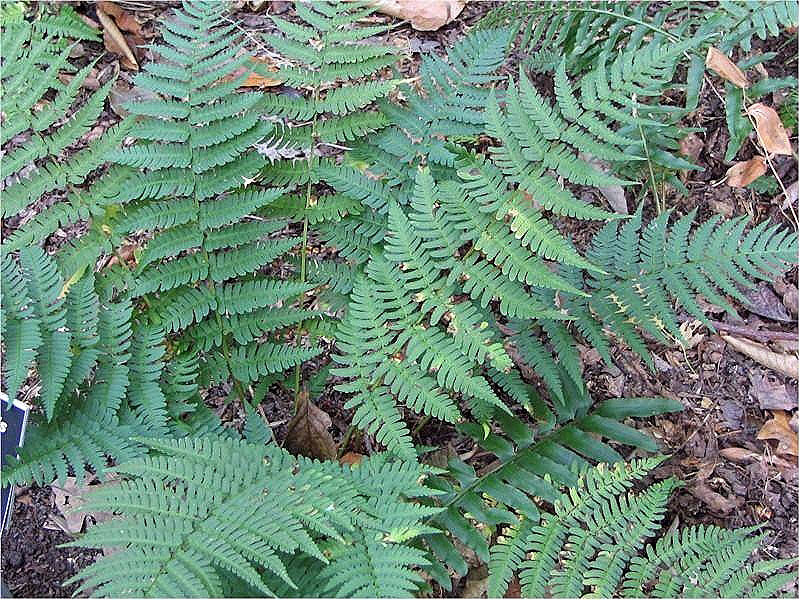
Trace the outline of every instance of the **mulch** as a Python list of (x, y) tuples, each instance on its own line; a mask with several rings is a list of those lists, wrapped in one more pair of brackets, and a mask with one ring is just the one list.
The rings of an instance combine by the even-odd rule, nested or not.
[[(796, 385), (788, 378), (771, 373), (732, 349), (716, 334), (705, 331), (697, 344), (684, 353), (653, 345), (657, 369), (653, 373), (631, 352), (617, 348), (614, 357), (617, 368), (610, 368), (586, 352), (586, 384), (596, 400), (613, 397), (662, 395), (680, 400), (687, 409), (680, 414), (646, 420), (642, 425), (661, 441), (668, 459), (655, 474), (656, 479), (673, 475), (685, 481), (685, 486), (674, 495), (665, 525), (714, 524), (730, 528), (766, 522), (766, 538), (758, 553), (760, 559), (794, 557), (798, 552), (798, 496), (796, 459), (777, 455), (775, 442), (757, 439), (757, 433), (770, 416), (754, 388), (754, 375), (775, 379), (796, 395)], [(49, 515), (57, 513), (51, 488), (34, 486), (19, 490), (11, 527), (2, 538), (2, 578), (15, 597), (69, 597), (76, 588), (62, 583), (95, 559), (99, 551), (59, 547), (73, 538), (47, 522)], [(688, 197), (673, 195), (666, 203), (682, 214), (696, 207), (701, 219), (716, 214), (733, 215), (750, 214), (755, 221), (787, 222), (777, 202), (751, 191), (711, 185), (722, 177), (729, 166), (722, 159), (727, 142), (724, 113), (716, 96), (706, 87), (700, 105), (687, 124), (706, 128), (697, 162), (706, 169), (687, 178)], [(443, 54), (493, 3), (469, 3), (460, 18), (436, 32), (416, 32), (406, 25), (389, 34), (407, 41), (409, 52), (400, 67), (405, 75), (415, 74), (421, 50)], [(797, 269), (769, 287), (790, 319), (775, 319), (739, 307), (739, 320), (717, 313), (712, 317), (745, 328), (797, 334)], [(281, 440), (292, 410), (291, 398), (278, 386), (272, 387), (261, 405)], [(329, 385), (316, 403), (332, 417), (334, 439), (341, 441), (352, 415), (343, 409), (344, 398)], [(797, 68), (797, 37), (782, 33), (779, 56), (764, 63), (771, 76), (795, 75)], [(460, 442), (452, 429), (432, 420), (419, 430), (419, 442), (441, 446)], [(223, 393), (209, 399), (233, 426), (241, 425), (242, 413), (233, 406), (223, 407)], [(240, 16), (246, 27), (267, 28), (268, 19), (243, 4)], [(797, 181), (797, 162), (786, 158), (777, 162), (784, 182)], [(370, 439), (356, 434), (349, 441), (348, 450), (365, 453), (376, 450)], [(579, 243), (589, 237), (587, 231), (567, 222), (559, 225)], [(85, 43), (86, 62), (103, 52), (100, 44)], [(62, 245), (76, 230), (51, 237), (48, 247)], [(119, 120), (108, 108), (100, 121), (104, 128)], [(289, 3), (275, 2), (276, 9), (292, 18)], [(99, 71), (117, 59), (107, 53), (98, 64)], [(324, 357), (303, 368), (313, 371), (328, 360)], [(755, 150), (745, 148), (738, 158), (745, 161)], [(84, 2), (76, 8), (91, 14), (91, 7)], [(4, 235), (17, 223), (3, 223)], [(56, 200), (45, 197), (38, 209)], [(750, 454), (735, 454), (729, 449), (743, 449)], [(757, 50), (769, 51), (764, 45), (756, 41)]]

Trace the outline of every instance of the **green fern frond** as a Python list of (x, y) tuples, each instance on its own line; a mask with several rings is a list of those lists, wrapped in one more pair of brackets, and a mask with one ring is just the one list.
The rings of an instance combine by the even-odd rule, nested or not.
[[(96, 594), (148, 596), (163, 595), (219, 595), (230, 572), (264, 595), (297, 587), (291, 562), (285, 563), (287, 554), (313, 559), (322, 578), (315, 584), (328, 590), (328, 595), (346, 596), (363, 587), (376, 596), (408, 595), (411, 589), (399, 581), (416, 581), (419, 577), (408, 567), (425, 564), (421, 552), (403, 543), (416, 536), (411, 532), (397, 539), (399, 527), (406, 531), (421, 527), (418, 522), (432, 510), (420, 506), (401, 521), (397, 516), (405, 504), (404, 497), (431, 496), (436, 492), (418, 484), (424, 473), (419, 465), (402, 466), (376, 455), (352, 470), (332, 462), (320, 463), (292, 457), (275, 446), (264, 447), (235, 440), (199, 438), (176, 440), (142, 439), (153, 453), (116, 468), (130, 478), (115, 486), (102, 486), (91, 495), (82, 509), (93, 510), (124, 506), (123, 517), (92, 528), (86, 536), (70, 545), (120, 548), (117, 552), (94, 563), (78, 575), (82, 589), (97, 585)], [(347, 566), (358, 568), (359, 576), (341, 577)], [(352, 563), (373, 551), (373, 562)], [(118, 569), (122, 563), (127, 565), (123, 573)]]

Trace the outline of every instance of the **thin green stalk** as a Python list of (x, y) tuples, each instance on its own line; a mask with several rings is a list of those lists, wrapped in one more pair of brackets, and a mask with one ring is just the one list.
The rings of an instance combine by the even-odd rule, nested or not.
[[(314, 112), (310, 135), (311, 143), (307, 159), (308, 179), (306, 188), (305, 207), (303, 222), (300, 273), (300, 279), (302, 283), (306, 282), (306, 269), (308, 246), (308, 219), (307, 212), (311, 205), (312, 183), (311, 172), (317, 135), (316, 131), (317, 121), (317, 109), (319, 90), (319, 84), (313, 90), (313, 102)], [(301, 381), (301, 364), (296, 364), (294, 378), (294, 411), (297, 412), (299, 404)], [(298, 323), (295, 332), (295, 343), (299, 346), (301, 342), (302, 331), (305, 325), (305, 319)], [(301, 309), (304, 295), (302, 292), (298, 298), (298, 304)]]

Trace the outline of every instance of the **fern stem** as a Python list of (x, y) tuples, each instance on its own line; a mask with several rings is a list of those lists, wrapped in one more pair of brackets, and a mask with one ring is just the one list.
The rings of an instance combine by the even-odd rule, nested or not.
[[(307, 212), (310, 207), (312, 188), (312, 180), (311, 173), (317, 134), (316, 129), (318, 116), (317, 109), (319, 94), (319, 83), (313, 89), (313, 99), (314, 113), (311, 125), (310, 138), (311, 142), (307, 161), (308, 179), (306, 187), (305, 207), (304, 212), (301, 253), (300, 276), (301, 283), (306, 283), (306, 268), (308, 248), (308, 217)], [(299, 405), (301, 378), (301, 364), (299, 363), (295, 366), (294, 381), (294, 412), (296, 413)], [(295, 332), (295, 344), (300, 346), (302, 331), (305, 325), (305, 319), (298, 323)], [(302, 308), (304, 292), (298, 298), (298, 306)]]
[[(665, 208), (661, 206), (654, 172), (646, 139), (641, 122), (637, 122), (638, 128), (642, 141), (648, 168), (650, 181), (656, 205), (657, 213), (660, 215)], [(633, 103), (633, 117), (638, 119), (638, 112), (636, 108), (636, 95), (632, 97)]]

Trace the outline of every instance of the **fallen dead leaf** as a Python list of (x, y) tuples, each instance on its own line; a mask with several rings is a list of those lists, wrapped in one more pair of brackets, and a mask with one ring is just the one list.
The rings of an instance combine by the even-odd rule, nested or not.
[(767, 167), (765, 159), (761, 155), (753, 157), (749, 160), (735, 163), (727, 172), (727, 184), (732, 187), (745, 187), (766, 173)]
[(277, 68), (271, 60), (265, 57), (251, 57), (251, 61), (255, 64), (255, 70), (249, 75), (247, 79), (242, 85), (244, 87), (259, 87), (259, 88), (276, 86), (281, 84), (285, 80), (267, 76), (263, 72), (276, 72)]
[(782, 210), (787, 210), (791, 207), (796, 207), (798, 200), (798, 181), (795, 182), (786, 187), (786, 191), (784, 195), (783, 191), (772, 199), (772, 203), (781, 205)]
[(119, 29), (136, 35), (141, 36), (142, 32), (141, 26), (132, 14), (128, 12), (113, 2), (102, 0), (98, 4), (99, 9), (108, 15), (113, 17)]
[(767, 421), (758, 433), (756, 437), (760, 440), (770, 439), (778, 441), (776, 454), (798, 456), (798, 434), (790, 427), (788, 412), (780, 410), (772, 411), (773, 418)]
[(248, 78), (240, 85), (243, 87), (257, 87), (261, 88), (281, 85), (284, 80), (276, 77), (272, 77), (266, 74), (276, 72), (278, 69), (270, 59), (266, 57), (251, 57), (252, 68), (244, 67), (240, 67), (230, 74), (222, 78), (219, 82), (224, 82), (231, 81), (240, 77), (248, 72)]
[(699, 156), (705, 145), (702, 139), (696, 133), (690, 133), (679, 141), (679, 152), (693, 161), (698, 161)]
[(746, 291), (745, 295), (748, 301), (747, 309), (751, 312), (763, 317), (778, 321), (789, 322), (794, 321), (787, 312), (781, 300), (773, 291), (768, 283), (762, 282), (757, 286)]
[(413, 28), (420, 31), (433, 31), (453, 21), (461, 12), (468, 0), (369, 0), (369, 4), (373, 6), (379, 12), (402, 19), (409, 20)]
[(731, 59), (715, 47), (711, 46), (708, 50), (706, 58), (706, 66), (726, 80), (736, 86), (744, 89), (749, 86), (747, 78), (741, 69), (731, 61)]
[(747, 108), (747, 113), (756, 121), (756, 130), (759, 138), (767, 152), (773, 154), (792, 155), (793, 153), (788, 133), (781, 122), (777, 113), (773, 108), (761, 103), (757, 103)]
[(800, 303), (800, 295), (798, 292), (798, 287), (792, 283), (786, 283), (781, 279), (779, 278), (774, 281), (772, 285), (774, 289), (781, 297), (784, 306), (791, 314), (796, 315), (798, 314), (798, 306)]
[(121, 55), (122, 58), (120, 62), (125, 68), (139, 71), (139, 67), (134, 55), (124, 36), (111, 17), (98, 7), (96, 11), (98, 17), (104, 29), (104, 45), (109, 52)]
[(690, 492), (709, 507), (713, 511), (724, 514), (728, 514), (745, 502), (744, 499), (739, 497), (729, 498), (715, 491), (703, 482), (698, 482), (690, 488)]
[(285, 443), (286, 448), (297, 454), (320, 459), (336, 459), (337, 453), (337, 446), (329, 430), (332, 423), (329, 415), (309, 401), (307, 393), (302, 393), (299, 398), (297, 413), (289, 423)]
[(761, 459), (762, 454), (740, 447), (730, 447), (719, 450), (719, 455), (733, 462), (740, 463), (746, 463)]
[(762, 365), (798, 380), (798, 370), (800, 370), (800, 362), (796, 354), (778, 354), (761, 345), (751, 341), (723, 334), (721, 337), (736, 350), (747, 356)]
[(702, 331), (698, 332), (703, 326), (702, 322), (696, 319), (691, 321), (685, 321), (680, 325), (679, 329), (683, 337), (682, 344), (684, 348), (693, 348), (705, 338), (705, 335)]
[(363, 454), (352, 452), (346, 452), (339, 460), (340, 464), (345, 464), (353, 466), (359, 465), (365, 457)]
[(771, 373), (767, 372), (762, 373), (756, 372), (751, 372), (749, 376), (752, 386), (753, 393), (759, 404), (760, 408), (767, 410), (791, 410), (798, 407), (797, 394), (797, 390), (796, 386), (784, 383)]
[(157, 95), (150, 91), (143, 88), (135, 87), (131, 87), (120, 77), (113, 85), (109, 94), (109, 104), (114, 113), (123, 118), (130, 114), (125, 106), (128, 102), (149, 100), (157, 98)]
[[(50, 529), (60, 529), (72, 536), (82, 533), (86, 519), (91, 518), (94, 523), (99, 523), (112, 519), (113, 513), (105, 511), (99, 511), (81, 512), (81, 507), (84, 503), (87, 492), (96, 486), (86, 483), (94, 479), (94, 475), (86, 471), (83, 478), (83, 483), (78, 486), (76, 477), (67, 477), (63, 485), (56, 480), (51, 483), (54, 499), (54, 505), (60, 514), (50, 514), (49, 523), (46, 527)], [(108, 483), (117, 483), (116, 478), (111, 476)]]

